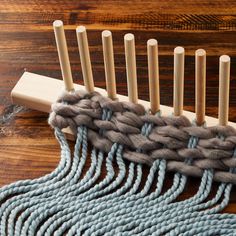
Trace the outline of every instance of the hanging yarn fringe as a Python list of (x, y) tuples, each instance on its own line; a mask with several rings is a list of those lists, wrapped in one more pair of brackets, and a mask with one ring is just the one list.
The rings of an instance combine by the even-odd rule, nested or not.
[[(232, 185), (236, 183), (236, 130), (229, 126), (223, 127), (198, 127), (193, 124), (184, 116), (176, 117), (172, 116), (164, 117), (159, 113), (151, 116), (141, 105), (127, 102), (113, 101), (95, 92), (89, 93), (82, 91), (65, 92), (52, 107), (49, 122), (55, 131), (55, 135), (61, 147), (61, 159), (57, 168), (51, 173), (38, 179), (19, 181), (4, 187), (0, 189), (0, 236), (47, 235), (173, 235), (236, 235), (236, 215), (232, 214), (220, 213), (228, 204)], [(201, 178), (199, 188), (195, 195), (185, 200), (176, 201), (185, 188), (188, 176), (196, 176)], [(72, 154), (62, 130), (69, 126), (76, 136), (74, 153)], [(169, 170), (174, 172), (173, 182), (169, 189), (163, 190), (164, 182)], [(220, 182), (214, 198), (210, 195), (214, 181)], [(147, 176), (143, 174), (144, 165), (149, 165), (149, 170)], [(89, 168), (85, 170), (85, 163), (89, 158), (90, 164)], [(107, 169), (105, 176), (101, 177), (103, 166)], [(87, 148), (90, 142), (93, 148)]]

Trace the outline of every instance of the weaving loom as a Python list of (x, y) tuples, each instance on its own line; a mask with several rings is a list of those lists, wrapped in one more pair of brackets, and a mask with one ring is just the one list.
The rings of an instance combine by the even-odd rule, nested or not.
[[(73, 83), (63, 24), (60, 20), (53, 23), (63, 80), (62, 81), (31, 73), (25, 72), (12, 91), (12, 99), (14, 103), (49, 113), (49, 123), (53, 128), (61, 149), (61, 159), (56, 169), (51, 173), (38, 179), (18, 181), (0, 189), (0, 236), (12, 235), (126, 235), (236, 235), (236, 214), (220, 213), (228, 204), (232, 187), (236, 182), (236, 124), (228, 121), (230, 66), (230, 59), (227, 55), (220, 56), (219, 73), (219, 119), (205, 116), (206, 52), (202, 49), (196, 50), (196, 113), (183, 111), (184, 65), (184, 49), (178, 46), (174, 51), (174, 99), (173, 108), (160, 105), (159, 89), (158, 50), (157, 40), (151, 39), (147, 41), (150, 103), (138, 98), (134, 35), (127, 33), (124, 37), (127, 77), (128, 97), (116, 94), (116, 84), (111, 31), (103, 31), (102, 37), (107, 91), (94, 87), (86, 30), (83, 26), (77, 27), (76, 32), (85, 87)], [(201, 180), (196, 194), (188, 199), (175, 201), (184, 190), (189, 176), (198, 176)], [(163, 191), (164, 180), (170, 171), (174, 173), (172, 185), (167, 191)], [(215, 196), (211, 196), (212, 185), (215, 181), (220, 183)], [(143, 165), (150, 167), (143, 187)], [(73, 154), (66, 138), (75, 140)], [(106, 165), (106, 176), (101, 180), (101, 168)], [(85, 171), (85, 162), (90, 159), (90, 166)]]

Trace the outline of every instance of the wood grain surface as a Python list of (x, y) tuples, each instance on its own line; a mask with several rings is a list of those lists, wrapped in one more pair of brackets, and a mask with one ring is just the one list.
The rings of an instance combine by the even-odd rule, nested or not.
[[(128, 32), (134, 33), (136, 42), (138, 86), (139, 97), (148, 100), (148, 74), (146, 48), (146, 41), (151, 38), (156, 38), (159, 44), (160, 82), (161, 104), (172, 106), (173, 78), (173, 49), (177, 46), (183, 46), (186, 50), (184, 109), (194, 111), (194, 54), (196, 49), (203, 48), (207, 51), (207, 115), (217, 117), (218, 93), (218, 73), (219, 55), (228, 54), (232, 59), (229, 119), (236, 122), (236, 4), (236, 0), (202, 0), (128, 1), (84, 1), (73, 0), (69, 1), (23, 0), (0, 0), (0, 187), (19, 179), (34, 178), (50, 172), (55, 168), (58, 163), (60, 152), (58, 144), (54, 137), (53, 131), (47, 124), (48, 115), (11, 104), (10, 92), (24, 70), (60, 79), (61, 75), (52, 26), (52, 22), (56, 19), (64, 20), (69, 52), (73, 73), (74, 81), (82, 84), (82, 76), (76, 39), (75, 28), (79, 25), (86, 25), (91, 54), (91, 59), (96, 87), (105, 87), (101, 32), (105, 29), (110, 29), (113, 33), (117, 86), (118, 93), (127, 94), (123, 35)], [(196, 192), (199, 185), (199, 179), (190, 178), (181, 199), (191, 196)], [(230, 204), (225, 211), (236, 213), (236, 188), (233, 187)], [(172, 174), (170, 174), (165, 187), (171, 184)], [(219, 185), (215, 184), (213, 193)]]

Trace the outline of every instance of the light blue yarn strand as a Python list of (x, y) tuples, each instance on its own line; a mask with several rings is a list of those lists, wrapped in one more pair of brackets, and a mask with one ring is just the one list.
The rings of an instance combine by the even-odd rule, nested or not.
[[(31, 201), (27, 199), (22, 199), (25, 200), (20, 202), (18, 201), (16, 202), (18, 206), (12, 211), (9, 217), (8, 230), (8, 235), (13, 235), (14, 226), (14, 222), (16, 217), (23, 209), (27, 209), (28, 215), (32, 209), (37, 208), (38, 205), (39, 207), (39, 203), (44, 204), (51, 199), (55, 199), (56, 196), (60, 194), (57, 193), (62, 193), (67, 189), (70, 182), (74, 182), (78, 180), (82, 172), (82, 170), (86, 160), (86, 158), (79, 159), (79, 152), (81, 145), (81, 144), (83, 140), (83, 145), (82, 152), (85, 152), (87, 155), (87, 147), (86, 132), (86, 128), (84, 128), (79, 131), (80, 137), (81, 138), (77, 138), (75, 146), (75, 151), (72, 165), (71, 167), (72, 171), (63, 179), (63, 183), (62, 186), (53, 190), (54, 188), (50, 191), (43, 193), (35, 198)], [(19, 220), (23, 221), (23, 218), (21, 215)], [(27, 215), (25, 211), (24, 217), (28, 216)], [(89, 178), (89, 176), (86, 177)]]
[[(121, 224), (123, 223), (122, 220), (123, 219), (119, 219), (120, 221), (119, 220), (117, 224), (117, 220), (116, 219), (112, 219), (110, 215), (109, 216), (109, 222), (106, 222), (104, 218), (99, 218), (102, 223), (100, 224), (99, 225), (97, 221), (95, 227), (91, 227), (87, 234), (88, 235), (92, 232), (94, 232), (94, 230), (99, 229), (99, 233), (103, 234), (106, 231), (101, 231), (101, 228), (105, 225), (110, 225), (108, 226), (110, 227), (106, 230), (110, 231), (112, 228), (112, 223), (110, 222), (115, 222), (115, 226), (117, 229), (117, 227), (119, 223)], [(128, 213), (132, 211), (133, 215), (141, 213), (136, 211), (140, 209), (145, 210), (143, 209), (147, 209), (148, 211), (146, 204), (145, 206), (140, 203), (137, 203), (137, 208), (134, 210), (128, 209), (127, 204), (126, 206), (122, 205), (119, 207), (122, 209), (125, 209)], [(179, 186), (181, 186), (179, 189), (181, 191), (176, 191), (178, 189), (174, 188), (175, 191), (171, 191), (167, 192), (170, 193), (168, 197), (172, 200), (169, 201), (171, 201), (177, 197), (183, 189), (186, 181), (185, 181)], [(122, 217), (126, 217), (128, 216), (124, 215), (124, 211), (122, 210)], [(149, 198), (148, 201), (149, 205), (152, 199)], [(194, 143), (192, 139), (190, 139), (190, 144), (193, 143)], [(158, 193), (155, 197), (156, 197), (160, 194)], [(160, 201), (162, 204), (164, 203)], [(105, 230), (106, 226), (104, 228)], [(116, 212), (117, 214), (117, 209)], [(145, 202), (147, 202), (146, 200)], [(167, 202), (168, 204), (168, 201)], [(156, 205), (155, 206), (156, 208)]]
[[(140, 227), (135, 229), (133, 232), (132, 230), (132, 234), (138, 233), (138, 232), (142, 231), (143, 227), (140, 226), (143, 224), (139, 224)], [(158, 214), (156, 214), (156, 217), (161, 217), (161, 216), (163, 213), (158, 212)], [(167, 206), (171, 206), (169, 208), (173, 211), (174, 206), (169, 205)], [(186, 207), (187, 207), (187, 203), (186, 205), (183, 204), (183, 202), (179, 202), (179, 204), (183, 205)], [(191, 199), (187, 199), (189, 200), (185, 200), (186, 203), (191, 201)], [(139, 214), (139, 212), (135, 213), (138, 214)], [(140, 216), (141, 218), (144, 216)], [(157, 210), (160, 211), (160, 209)], [(197, 196), (196, 194), (195, 197)], [(156, 207), (158, 206), (153, 206)], [(129, 228), (128, 225), (127, 227)], [(166, 209), (168, 209), (167, 207)]]
[[(159, 235), (161, 235), (166, 232), (167, 232), (171, 229), (174, 228), (174, 232), (178, 232), (179, 228), (178, 228), (176, 223), (171, 223), (171, 222), (167, 220), (167, 221), (163, 223), (160, 225), (153, 224), (152, 228), (146, 230), (146, 232), (140, 235), (150, 235), (151, 232), (155, 232)], [(182, 221), (180, 226), (182, 226), (188, 223), (193, 223), (200, 220), (196, 217), (199, 215), (200, 215), (200, 213), (198, 212), (194, 212), (185, 216), (187, 217), (185, 218), (189, 218), (188, 220)], [(204, 214), (206, 215), (202, 214), (201, 213), (202, 217), (204, 217), (205, 224), (208, 224), (209, 220), (210, 218), (211, 220), (214, 216), (215, 215)], [(226, 216), (225, 214), (222, 218), (225, 218)], [(227, 214), (228, 217), (228, 215), (231, 217), (233, 216), (228, 214)], [(174, 235), (178, 235), (178, 233), (176, 234), (171, 234)], [(163, 220), (165, 220), (164, 218)]]
[[(87, 228), (85, 227), (89, 226), (90, 218), (92, 223), (95, 220), (93, 219), (97, 219), (99, 218), (103, 215), (106, 214), (106, 216), (104, 217), (108, 218), (106, 217), (111, 217), (111, 214), (115, 212), (117, 210), (113, 207), (112, 209), (106, 209), (100, 212), (99, 211), (100, 209), (97, 210), (98, 213), (93, 216), (91, 213), (89, 218), (87, 215), (84, 215), (84, 219), (83, 216), (80, 222), (80, 223), (75, 224), (68, 233), (68, 235), (72, 234), (73, 231), (77, 231), (76, 230), (77, 225), (81, 225), (82, 228)], [(74, 221), (78, 220), (76, 217)], [(158, 165), (159, 160), (157, 163), (157, 167)], [(100, 219), (104, 220), (104, 218), (102, 218)], [(150, 178), (152, 177), (149, 174)], [(118, 208), (118, 205), (115, 207)], [(154, 170), (153, 172), (155, 172)], [(98, 223), (97, 221), (96, 223)]]
[[(54, 218), (56, 218), (60, 217), (58, 216), (56, 217)], [(133, 175), (133, 174), (134, 173), (130, 174)], [(132, 164), (131, 167), (133, 166)], [(132, 167), (131, 170), (133, 169)], [(69, 216), (68, 218), (70, 218)], [(133, 172), (133, 171), (132, 170), (132, 172)], [(139, 184), (138, 183), (138, 185), (139, 185)], [(64, 217), (64, 214), (63, 215)]]
[[(122, 149), (121, 149), (117, 151), (117, 161), (118, 165), (119, 163), (122, 159), (121, 152), (122, 154)], [(108, 191), (109, 190), (114, 189), (113, 185), (109, 185)], [(120, 182), (121, 181), (117, 182), (117, 179), (115, 182), (115, 186), (118, 186), (116, 185), (122, 183)], [(123, 167), (126, 167), (124, 165), (123, 163)], [(66, 228), (62, 226), (61, 228)]]
[[(62, 224), (59, 227), (55, 232), (56, 236), (58, 234), (62, 234), (67, 228), (68, 223), (70, 226), (71, 224), (71, 222), (74, 217), (70, 216), (68, 221), (65, 221), (63, 218), (61, 221)], [(121, 152), (122, 154), (122, 149), (118, 149), (117, 154), (117, 159), (120, 158), (122, 159)], [(46, 233), (46, 235), (50, 235), (50, 234), (52, 230), (49, 227)], [(83, 214), (79, 215), (76, 213), (78, 212), (73, 211), (72, 214), (72, 216), (74, 212), (76, 215), (77, 216), (79, 216), (79, 218), (83, 217)], [(113, 187), (113, 185), (109, 185), (109, 187)], [(53, 226), (55, 227), (56, 226), (57, 228), (57, 225)], [(75, 222), (77, 222), (76, 220)], [(109, 204), (108, 205), (109, 207)]]
[[(143, 190), (141, 192), (139, 197), (142, 197), (146, 195), (150, 188), (152, 184), (155, 172), (157, 171), (157, 168), (155, 168), (155, 169), (152, 173), (150, 170), (150, 173), (147, 179), (147, 182), (145, 183), (151, 183), (147, 185), (146, 184)], [(145, 123), (143, 127), (142, 128), (142, 132), (141, 132), (142, 134), (147, 136), (149, 133), (152, 127), (152, 125), (150, 124)], [(160, 193), (162, 188), (163, 183), (163, 179), (162, 181), (158, 181), (159, 186), (160, 185), (158, 189), (159, 189), (159, 193), (158, 194)], [(99, 217), (97, 218), (102, 220), (100, 221), (104, 221), (104, 219)], [(67, 233), (70, 235), (70, 232), (73, 234), (71, 230)], [(76, 228), (76, 224), (73, 228), (74, 229)], [(105, 212), (100, 212), (100, 214), (102, 214)], [(157, 166), (158, 167), (159, 165), (159, 160)], [(88, 220), (84, 220), (85, 222)], [(87, 227), (85, 226), (84, 226), (85, 228)], [(96, 224), (98, 223), (97, 221)]]
[[(86, 159), (86, 158), (85, 157), (85, 159)], [(78, 173), (79, 173), (79, 172), (78, 171)]]
[[(114, 194), (112, 194), (112, 197), (114, 197)], [(110, 196), (109, 194), (108, 197)], [(118, 192), (119, 192), (119, 191), (118, 190)], [(107, 198), (107, 197), (106, 196), (106, 198)]]
[[(164, 182), (162, 181), (161, 181), (162, 183)], [(103, 220), (105, 219), (100, 219)], [(146, 127), (147, 127), (147, 126), (146, 125)]]
[[(26, 232), (27, 232), (28, 228), (29, 226), (30, 228), (30, 224), (33, 224), (35, 226), (36, 226), (36, 224), (34, 220), (33, 223), (31, 221), (31, 219), (35, 219), (33, 218), (35, 217), (39, 214), (37, 214), (37, 210), (36, 213), (33, 215), (35, 216), (33, 216), (28, 219), (27, 220), (24, 225), (23, 229), (23, 233)], [(109, 169), (108, 173), (111, 173), (111, 169), (114, 172), (111, 167), (111, 164), (110, 166), (108, 162), (107, 164), (107, 168)], [(105, 120), (106, 116), (106, 112), (103, 113), (103, 117)], [(44, 217), (46, 217), (47, 210), (46, 212), (44, 210)], [(51, 211), (55, 210), (55, 208), (50, 208)], [(84, 157), (85, 159), (87, 155), (85, 153)], [(101, 154), (103, 155), (104, 154), (100, 153)], [(47, 208), (48, 206), (45, 207)], [(46, 210), (48, 209), (44, 209)], [(40, 218), (39, 216), (38, 218)]]
[[(98, 162), (97, 162), (95, 154), (95, 150), (92, 150), (91, 161), (92, 159), (91, 165), (89, 169), (86, 173), (84, 178), (76, 184), (76, 187), (80, 188), (79, 187), (85, 182), (88, 180), (91, 180), (91, 177), (95, 169), (98, 169), (102, 162), (101, 157)], [(23, 220), (29, 216), (29, 214), (33, 214), (32, 213), (36, 208), (40, 213), (40, 206), (45, 206), (45, 203), (38, 204), (36, 201), (35, 204), (32, 204), (32, 207), (28, 208), (27, 209), (18, 219), (16, 223), (15, 232), (20, 232), (22, 226)], [(55, 200), (56, 196), (52, 196), (49, 200), (53, 199), (56, 205), (58, 203), (59, 199), (63, 199), (63, 197), (66, 197), (70, 191), (74, 191), (75, 189), (73, 185), (60, 190), (61, 194), (59, 195), (63, 195)], [(84, 140), (82, 150), (82, 156), (81, 160), (82, 160), (80, 164), (82, 163), (84, 164), (80, 165), (78, 172), (81, 172), (85, 162), (87, 154), (87, 142), (85, 138)], [(77, 154), (78, 155), (77, 151), (74, 153), (77, 153), (74, 158), (78, 158)], [(78, 150), (77, 147), (78, 148), (76, 144), (75, 151), (76, 150)], [(97, 163), (97, 167), (96, 165)], [(63, 194), (64, 192), (64, 196)]]
[[(152, 229), (148, 229), (148, 228), (140, 234), (138, 235), (151, 235), (152, 232), (156, 232), (156, 235), (163, 235), (163, 232), (160, 231), (161, 224), (158, 225), (154, 223), (153, 222), (154, 226), (153, 225)], [(164, 224), (164, 232), (169, 228), (170, 230), (173, 226), (174, 227), (172, 222), (172, 224), (169, 222), (164, 221), (168, 219), (161, 218), (164, 223), (161, 223)], [(152, 218), (142, 219), (142, 221), (147, 223), (148, 224), (149, 224), (158, 216), (153, 215), (153, 217)], [(141, 221), (137, 221), (135, 218), (133, 221), (133, 227), (135, 226), (134, 223), (137, 223), (135, 224), (140, 226), (139, 227), (141, 226), (141, 228), (144, 226), (140, 225), (140, 223)], [(122, 229), (121, 233), (122, 232), (125, 230), (129, 229), (126, 224), (126, 226)], [(116, 231), (112, 232), (110, 230), (110, 234), (106, 234), (109, 235), (113, 235), (111, 234), (115, 232)], [(130, 235), (136, 235), (133, 231)], [(182, 224), (181, 222), (181, 226), (186, 224), (185, 223), (184, 221)], [(129, 219), (127, 219), (127, 222), (131, 220)], [(208, 214), (207, 217), (209, 217)], [(178, 235), (177, 233), (176, 235)], [(196, 214), (195, 215), (196, 217)]]
[[(150, 215), (153, 215), (153, 220), (154, 220), (157, 218), (162, 219), (159, 221), (164, 222), (164, 231), (171, 225), (171, 221), (168, 219), (172, 219), (171, 215), (167, 215), (165, 219), (163, 216), (163, 214), (159, 216), (162, 217), (160, 218), (157, 216), (159, 215), (157, 215), (150, 213)], [(143, 219), (142, 220), (143, 222), (147, 222), (147, 224), (153, 223), (154, 224), (153, 229), (156, 229), (152, 231), (158, 232), (159, 228), (160, 230), (161, 225), (156, 224), (156, 222), (154, 221), (152, 222), (152, 218), (151, 218), (147, 216), (149, 218)], [(137, 225), (138, 223), (139, 225), (142, 229), (145, 228), (144, 226), (140, 225), (141, 221), (136, 221), (138, 220), (134, 219)], [(187, 213), (179, 212), (180, 217), (181, 216), (183, 216)], [(153, 232), (148, 229), (147, 228), (148, 234), (146, 235), (150, 235), (150, 232)], [(185, 216), (188, 218), (192, 215), (189, 214)], [(194, 216), (194, 218), (196, 214), (192, 213)], [(159, 232), (161, 236), (161, 234), (164, 232)], [(216, 210), (212, 210), (213, 213)], [(228, 197), (227, 198), (226, 202), (228, 201)], [(174, 223), (176, 220), (177, 219), (174, 219)], [(227, 196), (228, 196), (228, 192), (226, 195)], [(225, 206), (224, 202), (223, 205), (224, 206)], [(230, 189), (227, 190), (230, 191)], [(219, 210), (219, 209), (220, 208), (216, 209)]]
[(108, 170), (108, 172), (109, 172), (109, 171)]
[[(195, 197), (196, 197), (196, 196), (195, 195)], [(193, 197), (193, 199), (194, 199), (194, 198)], [(110, 230), (110, 229), (109, 228), (109, 230)]]
[[(153, 217), (154, 219), (158, 218), (160, 221), (161, 222), (169, 219), (170, 217), (172, 220), (171, 215), (167, 215), (166, 219), (163, 218), (163, 212), (162, 214), (158, 216), (159, 215), (155, 213), (157, 213), (156, 210), (153, 212), (152, 209), (147, 209), (149, 212), (149, 216), (148, 214), (147, 218), (143, 219), (144, 218), (140, 215), (139, 214), (137, 217), (142, 219), (140, 221), (137, 221), (137, 220), (134, 215), (133, 217), (132, 215), (131, 219), (126, 219), (127, 223), (128, 222), (132, 219), (135, 220), (136, 224), (140, 224), (142, 221), (147, 222), (152, 222), (151, 220), (150, 216), (151, 218), (152, 214), (154, 217)], [(161, 225), (156, 225), (157, 222), (154, 222), (152, 223), (155, 223), (155, 225), (158, 229), (160, 226)], [(167, 222), (167, 226), (169, 223), (170, 222)], [(171, 212), (172, 213), (173, 213), (172, 209)], [(175, 209), (174, 211), (176, 211)], [(137, 215), (137, 213), (135, 214)]]
[[(41, 227), (40, 226), (38, 233), (37, 231), (37, 235), (45, 235), (45, 232), (47, 229), (51, 224), (53, 222), (56, 220), (57, 220), (57, 215), (58, 211), (56, 211), (54, 215), (50, 218), (50, 222), (49, 220), (43, 223)], [(101, 166), (104, 156), (103, 158), (103, 154), (102, 156), (100, 152), (100, 155), (98, 157), (98, 162), (97, 160), (98, 165), (96, 169), (95, 175), (93, 177), (95, 181), (93, 181), (94, 183), (99, 176), (100, 176), (101, 170)], [(93, 152), (92, 155), (96, 156), (95, 152), (94, 154)]]

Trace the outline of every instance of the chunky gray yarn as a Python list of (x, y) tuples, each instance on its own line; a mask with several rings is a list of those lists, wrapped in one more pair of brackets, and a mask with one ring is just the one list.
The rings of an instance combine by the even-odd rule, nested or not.
[[(185, 117), (164, 117), (159, 113), (153, 116), (140, 105), (127, 102), (113, 101), (96, 93), (88, 93), (84, 91), (75, 91), (70, 93), (64, 92), (53, 106), (49, 119), (49, 123), (55, 130), (55, 134), (61, 146), (61, 160), (56, 170), (50, 174), (35, 180), (26, 180), (17, 182), (0, 189), (0, 236), (14, 236), (89, 235), (227, 235), (235, 235), (236, 227), (236, 214), (218, 214), (228, 205), (232, 184), (236, 184), (236, 131), (231, 127), (196, 127)], [(194, 196), (182, 201), (175, 201), (185, 190), (188, 176), (197, 176), (202, 179), (197, 192)], [(74, 152), (72, 154), (62, 129), (69, 126), (76, 136)], [(164, 182), (167, 174), (166, 170), (174, 172), (173, 182), (169, 189), (163, 191)], [(214, 197), (210, 196), (213, 180), (220, 182), (218, 189)], [(101, 176), (103, 166), (105, 170), (105, 176)], [(89, 142), (92, 146), (92, 150), (88, 149)], [(148, 170), (145, 177), (144, 172)], [(89, 168), (84, 168), (89, 164)]]
[[(177, 117), (170, 117), (156, 116), (149, 114), (145, 114), (145, 110), (142, 105), (125, 102), (113, 101), (100, 95), (96, 92), (92, 93), (87, 93), (83, 91), (76, 91), (72, 93), (65, 92), (52, 107), (52, 112), (49, 118), (49, 122), (53, 127), (57, 127), (61, 129), (69, 126), (76, 133), (76, 127), (83, 125), (88, 127), (88, 140), (97, 148), (105, 152), (109, 152), (113, 144), (117, 143), (124, 146), (123, 156), (127, 159), (139, 163), (151, 165), (155, 159), (163, 159), (168, 160), (167, 165), (167, 170), (179, 172), (186, 175), (197, 176), (202, 176), (204, 169), (215, 169), (214, 178), (216, 181), (225, 182), (236, 184), (236, 175), (227, 171), (231, 168), (236, 167), (236, 159), (232, 158), (236, 144), (236, 130), (229, 126), (219, 126), (207, 128), (203, 127), (192, 126), (190, 121), (185, 116)], [(145, 122), (154, 124), (148, 137), (141, 134), (141, 129)], [(198, 138), (198, 145), (193, 149), (188, 149), (188, 141), (191, 136)], [(102, 120), (102, 109), (109, 109), (113, 114), (111, 120)], [(191, 165), (186, 164), (184, 160), (190, 157), (194, 160)], [(101, 129), (104, 130), (102, 135), (97, 131)], [(143, 151), (137, 153), (137, 148)], [(224, 139), (220, 138), (222, 135)]]

